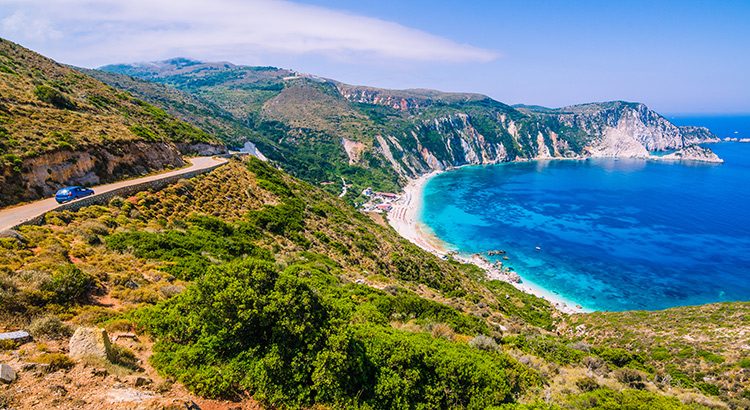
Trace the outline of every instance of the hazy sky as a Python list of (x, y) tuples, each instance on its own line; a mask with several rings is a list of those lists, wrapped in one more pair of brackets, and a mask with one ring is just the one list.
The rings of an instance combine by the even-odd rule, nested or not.
[(483, 93), (508, 104), (523, 103), (555, 107), (595, 101), (618, 100), (639, 101), (662, 113), (750, 113), (750, 0), (723, 1), (659, 0), (602, 1), (476, 0), (305, 0), (301, 1), (251, 0), (0, 0), (0, 36), (64, 63), (93, 68), (106, 64), (157, 60), (179, 56), (208, 61), (220, 60), (249, 65), (267, 65), (307, 72), (353, 84), (392, 88), (426, 88)]

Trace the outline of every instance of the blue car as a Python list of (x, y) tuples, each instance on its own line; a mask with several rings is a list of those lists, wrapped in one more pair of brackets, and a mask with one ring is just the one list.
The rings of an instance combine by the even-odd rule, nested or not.
[(94, 194), (94, 190), (77, 186), (68, 187), (58, 190), (55, 196), (56, 201), (61, 204), (76, 199), (88, 196)]

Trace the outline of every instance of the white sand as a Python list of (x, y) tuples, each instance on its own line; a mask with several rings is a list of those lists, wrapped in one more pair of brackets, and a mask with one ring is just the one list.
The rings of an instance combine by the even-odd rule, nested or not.
[[(410, 181), (404, 189), (401, 200), (392, 204), (392, 209), (388, 213), (388, 222), (401, 236), (425, 250), (439, 256), (445, 255), (451, 251), (450, 245), (439, 239), (429, 227), (417, 220), (417, 215), (421, 208), (424, 186), (428, 180), (443, 171), (435, 171)], [(465, 263), (472, 263), (484, 270), (488, 278), (500, 280), (511, 283), (518, 289), (545, 299), (561, 312), (568, 314), (584, 312), (589, 310), (575, 308), (576, 303), (565, 299), (533, 283), (526, 281), (519, 283), (514, 282), (508, 274), (492, 265), (489, 261), (477, 255), (473, 255), (467, 258), (455, 256), (455, 260)]]

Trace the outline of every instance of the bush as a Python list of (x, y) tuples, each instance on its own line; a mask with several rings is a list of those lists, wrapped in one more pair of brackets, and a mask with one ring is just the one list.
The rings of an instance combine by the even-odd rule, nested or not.
[(76, 303), (82, 303), (87, 299), (88, 293), (94, 285), (94, 281), (92, 277), (83, 272), (72, 263), (61, 266), (57, 272), (52, 275), (52, 281), (46, 286), (48, 291), (54, 292), (53, 302), (64, 306)]
[(38, 99), (42, 101), (50, 104), (58, 108), (63, 109), (74, 109), (75, 105), (67, 96), (63, 94), (59, 91), (53, 88), (44, 85), (40, 85), (35, 88), (34, 94)]
[(645, 384), (646, 378), (645, 374), (637, 370), (627, 368), (623, 368), (618, 370), (614, 372), (615, 379), (631, 388), (636, 389), (643, 389), (647, 386)]
[(599, 385), (594, 378), (590, 377), (585, 377), (578, 379), (575, 383), (579, 390), (583, 393), (589, 392), (599, 388)]
[(34, 319), (29, 326), (28, 330), (30, 334), (36, 338), (46, 337), (52, 339), (58, 339), (72, 335), (71, 328), (63, 323), (55, 314), (48, 314)]
[(484, 335), (478, 335), (472, 339), (469, 343), (469, 345), (480, 350), (490, 351), (494, 351), (498, 350), (498, 346), (495, 340), (491, 337)]
[[(314, 405), (329, 405), (333, 408), (362, 406), (374, 409), (399, 408), (448, 408), (460, 403), (461, 408), (484, 408), (510, 401), (526, 387), (540, 383), (537, 376), (505, 354), (482, 351), (423, 333), (400, 332), (389, 326), (369, 323), (368, 317), (378, 317), (379, 324), (393, 308), (398, 310), (398, 298), (364, 287), (352, 285), (339, 287), (336, 277), (314, 268), (316, 259), (303, 267), (292, 265), (283, 273), (276, 272), (272, 263), (260, 260), (246, 259), (210, 268), (185, 291), (154, 307), (138, 311), (132, 315), (141, 326), (158, 338), (151, 361), (160, 372), (173, 377), (194, 392), (211, 397), (234, 396), (249, 393), (259, 400), (280, 407), (308, 407)], [(386, 302), (382, 305), (355, 305), (352, 300), (372, 299)], [(354, 315), (360, 315), (366, 323), (350, 324)], [(452, 329), (441, 322), (437, 327)]]
[(122, 366), (132, 370), (138, 370), (139, 368), (138, 363), (137, 365), (138, 360), (133, 351), (123, 346), (116, 344), (111, 344), (111, 354), (110, 361), (114, 364)]
[(714, 384), (702, 382), (696, 384), (696, 387), (702, 392), (707, 395), (714, 396), (719, 396), (720, 391), (718, 386)]
[(67, 370), (73, 367), (75, 363), (71, 358), (64, 354), (58, 353), (46, 353), (29, 360), (29, 361), (34, 363), (49, 364), (48, 372), (54, 372), (60, 370)]

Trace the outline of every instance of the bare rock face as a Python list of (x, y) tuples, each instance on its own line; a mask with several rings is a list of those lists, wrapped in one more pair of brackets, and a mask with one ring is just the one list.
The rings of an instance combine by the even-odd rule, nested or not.
[(98, 357), (107, 360), (112, 357), (111, 344), (106, 331), (100, 328), (86, 327), (82, 327), (77, 329), (69, 343), (69, 356), (74, 359), (80, 359), (87, 356), (92, 357)]
[(76, 185), (95, 185), (119, 180), (129, 176), (135, 176), (159, 170), (168, 167), (179, 167), (186, 164), (177, 148), (173, 143), (150, 143), (139, 141), (90, 147), (82, 151), (59, 150), (23, 160), (18, 172), (10, 167), (0, 168), (0, 206), (5, 206), (22, 201), (28, 201), (51, 196), (61, 187)]

